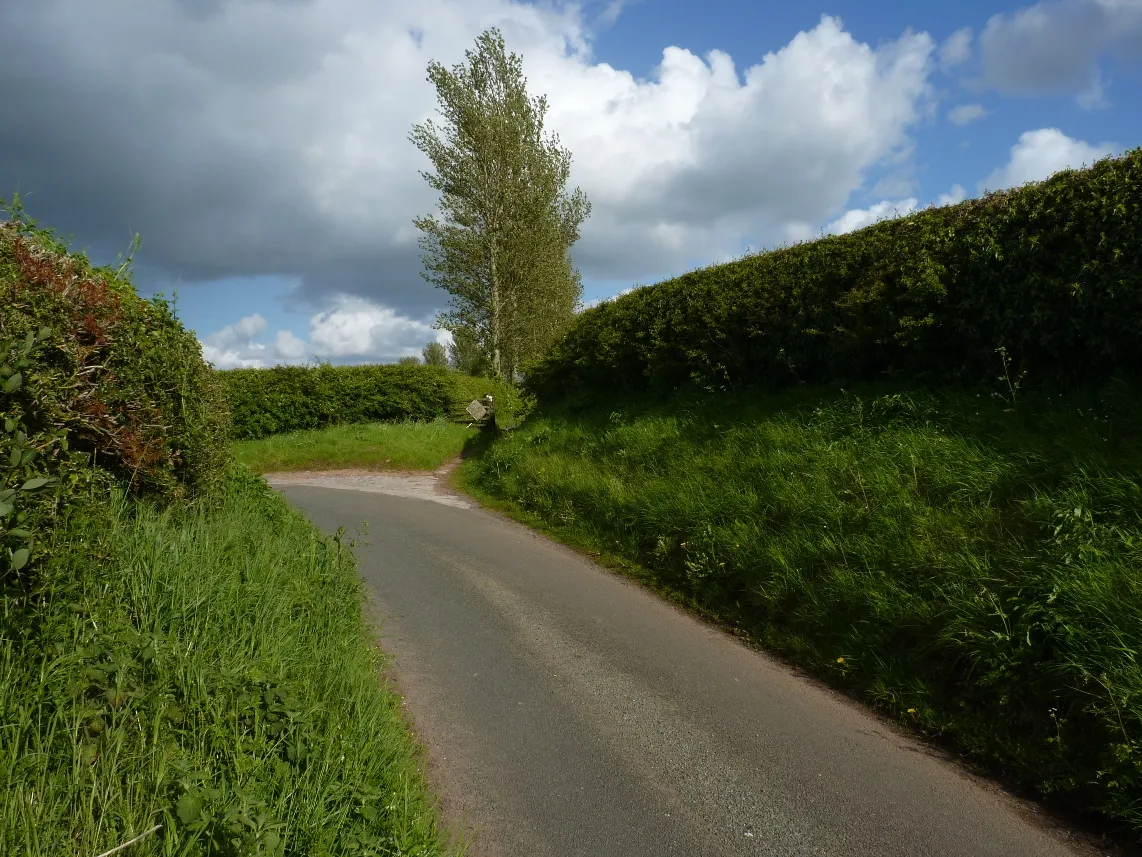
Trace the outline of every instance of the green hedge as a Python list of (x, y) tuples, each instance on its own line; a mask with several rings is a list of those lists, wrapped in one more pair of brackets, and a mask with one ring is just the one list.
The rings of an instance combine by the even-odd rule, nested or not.
[(281, 366), (270, 368), (221, 370), (216, 373), (225, 388), (232, 417), (232, 435), (235, 440), (250, 440), (293, 431), (324, 428), (335, 425), (404, 420), (428, 420), (456, 415), (459, 404), (491, 393), (497, 398), (497, 413), (511, 421), (518, 419), (527, 408), (519, 393), (511, 384), (466, 375), (441, 367), (393, 364), (349, 366), (323, 364), (316, 366)]
[(234, 439), (256, 439), (279, 433), (337, 425), (402, 419), (429, 420), (449, 414), (453, 396), (448, 370), (440, 367), (388, 365), (338, 366), (324, 364), (317, 366), (281, 366), (268, 369), (244, 369), (224, 370), (217, 373), (226, 389), (232, 415)]
[(0, 203), (9, 218), (0, 224), (0, 462), (0, 576), (30, 574), (39, 556), (36, 533), (50, 528), (73, 494), (94, 482), (120, 481), (138, 493), (162, 500), (189, 499), (206, 493), (222, 479), (229, 457), (229, 417), (217, 380), (202, 358), (198, 340), (181, 326), (165, 301), (140, 299), (126, 276), (127, 264), (117, 271), (93, 267), (84, 255), (74, 253), (24, 214), (17, 197), (10, 206)]
[(1027, 371), (1026, 386), (1067, 387), (1109, 377), (1116, 369), (1136, 378), (1142, 373), (1142, 183), (1142, 148), (1102, 161), (1087, 170), (1062, 172), (1047, 181), (877, 224), (851, 234), (828, 237), (701, 270), (636, 291), (582, 313), (552, 352), (529, 372), (528, 387), (541, 397), (602, 390), (673, 390), (689, 385), (711, 390), (897, 376), (974, 384), (1004, 371), (998, 348), (1004, 348), (1013, 377)]

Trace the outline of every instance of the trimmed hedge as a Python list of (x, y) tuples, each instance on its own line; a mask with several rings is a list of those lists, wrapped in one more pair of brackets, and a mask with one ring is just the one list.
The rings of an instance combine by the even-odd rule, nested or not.
[(1134, 378), (1142, 373), (1142, 148), (1079, 171), (1065, 171), (1043, 182), (877, 224), (851, 234), (828, 237), (701, 270), (633, 292), (582, 313), (561, 342), (529, 372), (527, 386), (542, 399), (577, 392), (629, 390), (672, 391), (688, 385), (710, 390), (902, 376), (927, 381), (953, 381), (970, 385), (1008, 371), (1015, 377), (1027, 371), (1026, 387), (1072, 387), (1108, 377), (1117, 370)]
[(291, 431), (322, 428), (333, 425), (405, 419), (428, 420), (448, 415), (454, 397), (448, 370), (440, 367), (388, 365), (340, 366), (322, 364), (316, 367), (282, 366), (266, 369), (235, 369), (216, 372), (227, 393), (232, 415), (232, 435), (234, 439), (255, 439)]
[(458, 405), (490, 393), (496, 397), (498, 414), (519, 418), (527, 406), (511, 384), (451, 371), (443, 367), (392, 364), (347, 366), (335, 366), (326, 363), (315, 366), (279, 366), (271, 368), (219, 370), (216, 373), (226, 391), (232, 416), (232, 437), (236, 440), (252, 440), (286, 432), (324, 428), (336, 425), (405, 420), (425, 421), (456, 416)]
[(95, 483), (122, 482), (136, 493), (167, 501), (201, 497), (222, 480), (229, 459), (229, 418), (218, 382), (202, 358), (199, 341), (178, 322), (164, 299), (140, 299), (122, 269), (94, 268), (83, 254), (75, 254), (25, 215), (17, 199), (4, 207), (10, 218), (0, 224), (0, 464), (0, 576), (29, 573), (38, 557), (36, 530), (47, 530), (75, 495)]

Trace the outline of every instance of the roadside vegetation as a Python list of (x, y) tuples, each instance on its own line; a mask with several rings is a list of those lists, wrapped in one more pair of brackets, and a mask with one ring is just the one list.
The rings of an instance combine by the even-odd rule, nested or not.
[(96, 268), (30, 221), (15, 200), (0, 227), (0, 540), (0, 854), (97, 856), (130, 842), (130, 855), (439, 855), (459, 850), (443, 840), (397, 694), (381, 681), (381, 661), (364, 618), (350, 543), (321, 535), (266, 485), (232, 460), (229, 437), (233, 429), (221, 380), (202, 360), (199, 345), (161, 299), (140, 300), (128, 279), (130, 258), (115, 268)]
[(362, 616), (360, 589), (348, 543), (321, 536), (262, 481), (238, 472), (211, 499), (190, 509), (164, 509), (117, 493), (75, 506), (53, 541), (53, 557), (41, 570), (36, 603), (6, 603), (6, 630), (0, 648), (0, 853), (97, 855), (161, 824), (128, 853), (140, 855), (225, 854), (433, 855), (445, 853), (397, 695), (381, 683), (381, 661)]
[(235, 442), (234, 458), (257, 474), (287, 471), (356, 468), (376, 470), (434, 470), (460, 455), (466, 443), (478, 429), (440, 417), (431, 422), (406, 421), (393, 423), (357, 424), (275, 435), (258, 440)]
[(335, 366), (326, 363), (313, 366), (278, 366), (270, 368), (224, 370), (213, 373), (230, 408), (230, 436), (236, 441), (256, 440), (298, 432), (342, 426), (400, 422), (431, 422), (442, 419), (462, 420), (469, 401), (493, 394), (500, 425), (511, 425), (521, 420), (533, 401), (512, 384), (436, 366), (386, 364)]
[[(582, 284), (568, 252), (591, 208), (580, 191), (565, 193), (571, 154), (541, 134), (546, 100), (528, 98), (520, 61), (490, 29), (454, 70), (428, 65), (446, 126), (416, 125), (410, 140), (432, 161), (441, 217), (417, 218), (428, 281), (450, 292), (453, 308), (438, 318), (454, 340), (394, 366), (290, 367), (213, 372), (163, 299), (140, 300), (122, 267), (95, 270), (12, 207), (0, 230), (0, 742), (0, 852), (98, 854), (141, 835), (131, 854), (447, 854), (396, 697), (379, 681), (348, 546), (317, 533), (234, 457), (254, 471), (356, 467), (434, 468), (467, 445), (472, 453), (456, 477), (473, 492), (553, 534), (613, 560), (661, 591), (740, 628), (758, 641), (1059, 806), (1098, 816), (1128, 838), (1142, 835), (1142, 172), (1142, 149), (1034, 184), (689, 273), (575, 314)], [(479, 437), (457, 420), (470, 399), (495, 395), (498, 425), (518, 430)]]
[(1142, 769), (1142, 493), (1142, 390), (1122, 381), (1088, 396), (1020, 396), (1016, 404), (978, 392), (910, 390), (886, 384), (724, 396), (627, 397), (584, 408), (554, 406), (461, 465), (461, 483), (565, 541), (617, 561), (646, 583), (745, 631), (750, 637), (928, 734), (952, 739), (974, 761), (1066, 807), (1100, 811), (1133, 831), (1142, 830), (1139, 800)]
[(1132, 841), (1142, 833), (1142, 390), (1142, 148), (1045, 181), (714, 266), (635, 291), (581, 313), (525, 379), (538, 408), (520, 429), (487, 443), (458, 470), (458, 481), (531, 523), (608, 558), (663, 591), (744, 630), (761, 643), (923, 731), (950, 741), (970, 760), (1068, 809), (1094, 815)]

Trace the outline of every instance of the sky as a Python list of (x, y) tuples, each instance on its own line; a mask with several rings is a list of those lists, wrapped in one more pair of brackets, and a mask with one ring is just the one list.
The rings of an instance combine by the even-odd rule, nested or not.
[(424, 281), (414, 218), (435, 212), (438, 198), (419, 173), (432, 166), (407, 138), (413, 125), (436, 116), (436, 92), (426, 78), (427, 63), (459, 64), (482, 31), (495, 25), (522, 60), (529, 91), (549, 99), (545, 128), (573, 153), (569, 190), (580, 186), (594, 207), (572, 251), (589, 303), (721, 261), (1036, 180), (1142, 145), (1142, 0), (1043, 0), (1037, 3), (819, 0), (819, 4), (736, 0), (594, 0), (530, 3), (508, 0), (0, 0), (0, 199), (19, 191), (29, 215), (68, 238), (97, 264), (113, 263), (141, 235), (133, 276), (139, 293), (177, 295), (177, 313), (218, 368), (314, 362), (388, 363), (449, 335), (433, 326), (449, 295)]

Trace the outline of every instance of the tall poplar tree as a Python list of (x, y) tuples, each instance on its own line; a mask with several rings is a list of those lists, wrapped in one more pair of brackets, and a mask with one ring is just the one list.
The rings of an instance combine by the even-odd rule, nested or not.
[(432, 161), (435, 173), (420, 173), (440, 195), (441, 221), (431, 215), (413, 220), (421, 232), (425, 279), (451, 293), (451, 309), (438, 317), (440, 327), (474, 334), (496, 377), (512, 379), (519, 368), (540, 355), (569, 324), (582, 292), (581, 280), (569, 254), (591, 205), (578, 187), (570, 196), (564, 191), (570, 172), (571, 153), (559, 145), (558, 137), (542, 135), (547, 97), (529, 98), (519, 56), (507, 53), (503, 37), (494, 27), (477, 38), (475, 50), (466, 51), (467, 62), (448, 70), (435, 61), (428, 65), (428, 78), (436, 87), (443, 128), (430, 119), (412, 129), (410, 140)]

